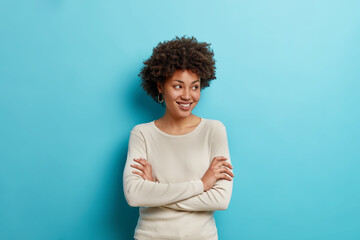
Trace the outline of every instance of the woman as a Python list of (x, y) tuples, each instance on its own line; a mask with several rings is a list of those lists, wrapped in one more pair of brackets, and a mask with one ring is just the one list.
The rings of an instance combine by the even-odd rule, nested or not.
[(200, 99), (200, 90), (209, 86), (209, 82), (215, 78), (215, 62), (213, 58), (214, 54), (210, 48), (210, 44), (204, 42), (200, 43), (195, 38), (177, 37), (172, 40), (160, 43), (153, 50), (152, 56), (144, 62), (144, 66), (139, 74), (142, 78), (142, 86), (153, 99), (166, 107), (164, 115), (159, 119), (150, 122), (137, 125), (133, 128), (130, 134), (127, 159), (124, 171), (124, 193), (129, 206), (140, 207), (140, 214), (135, 233), (134, 238), (139, 240), (162, 239), (196, 239), (213, 240), (218, 239), (217, 230), (213, 214), (217, 210), (224, 210), (228, 207), (232, 192), (232, 180), (233, 176), (225, 126), (218, 120), (206, 119), (193, 115), (192, 111)]

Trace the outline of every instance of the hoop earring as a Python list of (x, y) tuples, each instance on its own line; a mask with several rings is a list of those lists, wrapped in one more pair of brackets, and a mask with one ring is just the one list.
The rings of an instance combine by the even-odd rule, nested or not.
[[(157, 101), (160, 103), (162, 103), (164, 101), (163, 94), (159, 92), (157, 97)], [(159, 95), (160, 96), (161, 94), (161, 101), (160, 99)]]

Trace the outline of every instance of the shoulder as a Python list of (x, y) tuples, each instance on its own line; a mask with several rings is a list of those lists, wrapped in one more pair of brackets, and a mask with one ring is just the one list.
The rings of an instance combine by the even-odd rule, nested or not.
[(215, 129), (221, 128), (225, 128), (225, 126), (220, 120), (210, 119), (206, 119), (206, 121), (208, 128)]
[(142, 134), (146, 132), (151, 130), (152, 128), (152, 126), (153, 122), (151, 122), (153, 121), (149, 122), (138, 124), (133, 127), (131, 131), (131, 133), (140, 133)]
[(224, 124), (220, 120), (210, 119), (206, 119), (206, 130), (208, 133), (211, 140), (217, 136), (222, 135), (226, 135), (226, 128)]
[(210, 142), (211, 146), (215, 147), (216, 148), (220, 146), (224, 146), (222, 145), (227, 142), (227, 132), (224, 123), (219, 120), (212, 119), (208, 119), (206, 120), (208, 131), (208, 135)]

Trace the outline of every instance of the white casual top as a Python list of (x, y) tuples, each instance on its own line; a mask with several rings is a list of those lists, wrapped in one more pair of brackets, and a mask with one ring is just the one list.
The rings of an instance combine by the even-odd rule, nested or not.
[[(228, 206), (231, 198), (233, 182), (220, 178), (211, 189), (204, 192), (203, 185), (201, 179), (209, 167), (215, 156), (225, 156), (230, 164), (230, 159), (226, 129), (221, 121), (201, 118), (200, 124), (193, 130), (185, 135), (172, 135), (161, 130), (155, 125), (154, 121), (136, 125), (132, 130), (130, 134), (127, 159), (123, 176), (123, 187), (126, 200), (130, 206), (139, 207), (139, 217), (135, 231), (134, 238), (141, 240), (167, 239), (206, 240), (217, 240), (218, 236), (214, 216), (215, 210), (225, 210)], [(146, 180), (131, 171), (140, 171), (129, 165), (138, 163), (132, 160), (143, 157), (151, 164), (153, 177), (157, 180), (154, 182)]]

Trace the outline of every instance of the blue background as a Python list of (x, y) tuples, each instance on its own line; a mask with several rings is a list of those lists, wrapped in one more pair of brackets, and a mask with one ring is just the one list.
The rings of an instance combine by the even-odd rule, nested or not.
[(0, 1), (0, 6), (0, 192), (0, 239), (62, 240), (71, 239), (107, 240), (132, 238), (138, 215), (138, 209), (127, 206), (122, 190), (122, 172), (126, 157), (129, 132), (135, 124), (151, 121), (162, 116), (163, 108), (157, 104), (139, 87), (140, 81), (138, 74), (144, 60), (148, 58), (158, 42), (184, 35), (194, 36), (200, 41), (210, 42), (215, 54), (218, 75), (211, 86), (202, 92), (202, 98), (194, 113), (202, 117), (221, 120), (227, 128), (231, 155), (235, 174), (233, 195), (229, 209), (215, 213), (220, 239), (268, 240), (309, 239), (319, 240), (360, 239), (360, 161), (360, 13), (360, 1), (305, 0), (301, 1), (211, 1), (207, 0), (189, 1), (113, 1), (72, 1), (68, 0)]

